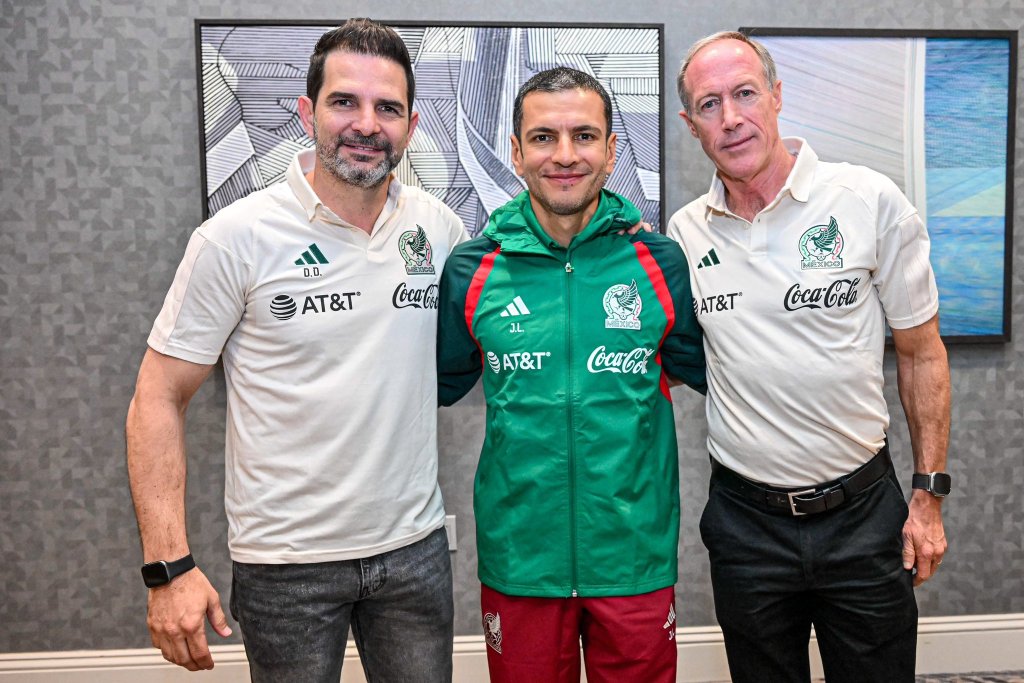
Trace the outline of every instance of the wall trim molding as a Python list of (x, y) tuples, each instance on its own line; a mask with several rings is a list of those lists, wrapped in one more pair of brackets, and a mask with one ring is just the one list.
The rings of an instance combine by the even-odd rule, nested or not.
[[(211, 646), (216, 664), (215, 670), (196, 675), (169, 664), (153, 648), (141, 649), (16, 653), (0, 654), (0, 679), (16, 679), (21, 683), (84, 683), (97, 680), (119, 683), (136, 682), (143, 671), (147, 680), (157, 683), (198, 680), (207, 683), (232, 683), (248, 681), (248, 668), (242, 645)], [(918, 673), (967, 673), (971, 672), (1024, 670), (1024, 613), (1016, 614), (926, 617), (919, 620)], [(721, 631), (717, 626), (678, 628), (676, 637), (680, 658), (679, 682), (703, 683), (729, 680)], [(481, 636), (456, 636), (454, 644), (455, 683), (475, 683), (486, 679), (486, 646)], [(342, 683), (365, 683), (354, 644), (349, 643)], [(816, 644), (812, 638), (811, 648), (814, 676), (821, 677), (820, 664), (817, 660)]]

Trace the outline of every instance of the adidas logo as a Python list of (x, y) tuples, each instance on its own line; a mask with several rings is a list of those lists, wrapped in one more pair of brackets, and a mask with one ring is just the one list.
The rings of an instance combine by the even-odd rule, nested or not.
[(529, 315), (531, 312), (525, 304), (520, 296), (516, 296), (511, 303), (507, 305), (505, 310), (500, 315), (500, 317), (512, 317)]
[(328, 259), (322, 253), (315, 243), (309, 245), (308, 250), (303, 252), (300, 258), (294, 260), (294, 265), (300, 266), (307, 265), (323, 265), (329, 263)]
[(670, 604), (667, 621), (665, 623), (662, 628), (668, 631), (668, 640), (674, 640), (676, 635), (675, 628), (672, 628), (676, 622), (676, 613), (674, 609), (674, 604)]
[(700, 269), (705, 267), (709, 267), (720, 264), (720, 260), (718, 258), (714, 248), (712, 248), (701, 260), (697, 268)]

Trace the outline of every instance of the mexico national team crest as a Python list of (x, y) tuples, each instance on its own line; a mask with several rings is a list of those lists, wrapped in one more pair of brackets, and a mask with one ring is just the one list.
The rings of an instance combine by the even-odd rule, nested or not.
[(835, 217), (830, 217), (829, 225), (815, 225), (803, 233), (799, 241), (799, 249), (803, 258), (801, 265), (801, 270), (828, 269), (842, 268), (843, 262), (840, 255), (844, 247), (844, 240)]
[(401, 235), (398, 242), (399, 251), (406, 263), (406, 270), (408, 275), (435, 274), (435, 269), (432, 263), (432, 250), (423, 228), (417, 224), (416, 230), (408, 230)]
[(487, 612), (483, 618), (483, 622), (486, 644), (499, 654), (502, 654), (502, 636), (500, 614)]
[(626, 329), (637, 330), (641, 329), (640, 313), (642, 309), (642, 304), (635, 280), (630, 285), (620, 284), (614, 285), (607, 290), (603, 298), (603, 305), (607, 315), (604, 327), (614, 329)]

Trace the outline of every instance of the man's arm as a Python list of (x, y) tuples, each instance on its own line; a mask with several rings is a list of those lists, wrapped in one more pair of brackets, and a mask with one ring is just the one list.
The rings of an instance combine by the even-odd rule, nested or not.
[[(925, 323), (908, 329), (891, 329), (897, 356), (898, 389), (908, 423), (916, 472), (945, 472), (950, 423), (950, 379), (946, 351), (939, 334), (938, 315)], [(941, 513), (942, 499), (922, 490), (912, 490), (908, 518), (903, 528), (904, 546), (904, 569), (916, 568), (915, 585), (920, 585), (933, 576), (947, 548)]]
[(482, 371), (482, 359), (480, 349), (467, 325), (466, 317), (467, 292), (482, 258), (490, 252), (490, 244), (475, 240), (467, 247), (462, 245), (450, 255), (440, 279), (437, 331), (437, 350), (438, 400), (441, 406), (451, 406), (467, 394), (480, 378)]
[[(143, 547), (144, 562), (175, 560), (190, 553), (186, 537), (184, 496), (186, 473), (185, 440), (185, 414), (189, 401), (214, 367), (173, 358), (148, 349), (141, 364), (134, 396), (129, 407), (126, 425), (127, 461), (129, 480)], [(208, 619), (216, 632), (223, 637), (231, 634), (216, 591), (198, 567), (173, 579), (169, 584), (149, 590), (147, 622), (153, 645), (161, 650), (165, 659), (193, 671), (214, 668), (206, 638), (204, 619)]]
[(668, 384), (671, 388), (684, 383), (703, 395), (707, 392), (705, 355), (703, 344), (703, 335), (694, 312), (688, 264), (680, 245), (672, 240), (657, 236), (646, 237), (642, 235), (633, 241), (642, 243), (658, 265), (658, 272), (649, 272), (652, 281), (660, 275), (671, 298), (675, 319), (672, 327), (662, 342), (660, 353)]

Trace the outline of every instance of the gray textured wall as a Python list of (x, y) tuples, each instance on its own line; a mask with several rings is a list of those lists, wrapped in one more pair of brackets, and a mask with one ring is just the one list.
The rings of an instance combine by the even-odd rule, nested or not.
[[(833, 0), (722, 0), (684, 5), (669, 1), (632, 3), (627, 17), (616, 0), (557, 5), (535, 0), (466, 3), (458, 0), (353, 2), (240, 0), (105, 0), (0, 0), (0, 69), (3, 81), (0, 129), (0, 354), (0, 652), (146, 647), (145, 592), (138, 574), (140, 554), (123, 463), (123, 422), (145, 340), (191, 230), (201, 221), (193, 27), (195, 17), (332, 19), (364, 14), (384, 19), (508, 21), (512, 20), (665, 22), (668, 92), (672, 72), (689, 43), (708, 32), (743, 25), (837, 27), (1019, 29), (1024, 19), (1022, 0), (881, 0), (867, 5)], [(957, 490), (946, 506), (950, 550), (940, 575), (918, 593), (924, 616), (1024, 612), (1024, 457), (1024, 374), (1018, 361), (1024, 340), (1021, 311), (1024, 237), (1015, 229), (1013, 344), (951, 348), (954, 410), (950, 466)], [(189, 523), (193, 551), (226, 600), (230, 579), (222, 505), (223, 381), (210, 380), (190, 408)], [(479, 391), (461, 405), (442, 412), (442, 482), (450, 512), (459, 515), (459, 548), (456, 558), (457, 634), (477, 633), (475, 564), (470, 487), (482, 427)], [(679, 613), (683, 626), (714, 623), (705, 554), (695, 532), (707, 476), (702, 405), (693, 395), (677, 390), (684, 507)], [(706, 189), (711, 169), (677, 117), (671, 97), (666, 117), (667, 206), (672, 210)], [(906, 482), (910, 450), (888, 360), (888, 392), (894, 415), (892, 442)], [(1023, 148), (1017, 135), (1016, 213), (1024, 216)]]

